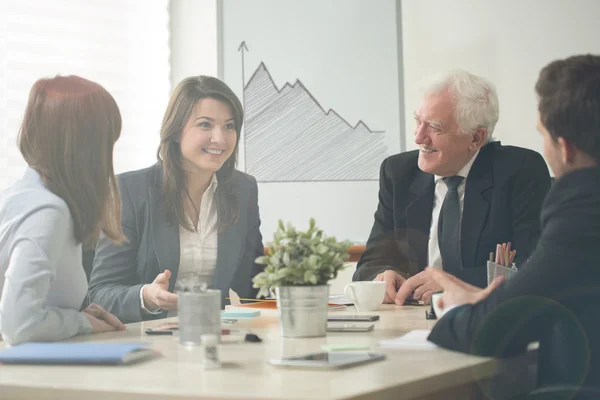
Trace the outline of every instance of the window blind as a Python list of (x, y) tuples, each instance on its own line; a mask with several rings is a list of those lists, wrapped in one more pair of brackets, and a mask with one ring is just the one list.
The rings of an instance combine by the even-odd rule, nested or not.
[(22, 176), (26, 165), (16, 145), (16, 139), (32, 84), (39, 78), (74, 74), (100, 83), (114, 96), (120, 108), (123, 120), (123, 132), (115, 148), (114, 164), (117, 173), (151, 165), (156, 159), (160, 125), (171, 89), (169, 55), (169, 23), (168, 0), (154, 0), (150, 1), (128, 0), (0, 0), (0, 146), (0, 190), (4, 189)]

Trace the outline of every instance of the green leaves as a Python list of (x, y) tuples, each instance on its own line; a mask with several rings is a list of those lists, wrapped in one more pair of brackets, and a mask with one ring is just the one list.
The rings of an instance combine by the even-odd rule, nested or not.
[(272, 287), (291, 285), (323, 285), (337, 276), (338, 271), (342, 269), (348, 257), (348, 249), (351, 245), (350, 241), (337, 242), (336, 237), (326, 237), (321, 229), (317, 227), (315, 220), (311, 218), (309, 224), (309, 229), (305, 232), (298, 231), (288, 222), (285, 226), (282, 220), (278, 220), (278, 228), (274, 235), (274, 240), (268, 247), (268, 255), (256, 258), (257, 263), (266, 265), (264, 271), (256, 275), (253, 279), (253, 286), (260, 289), (258, 297), (268, 295), (268, 289)]

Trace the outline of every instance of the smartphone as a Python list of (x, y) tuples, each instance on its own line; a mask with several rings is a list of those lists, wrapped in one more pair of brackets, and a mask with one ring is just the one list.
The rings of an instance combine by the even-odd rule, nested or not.
[(416, 300), (412, 298), (408, 298), (404, 303), (404, 305), (414, 305), (416, 306), (425, 305), (425, 302), (420, 300)]
[(335, 369), (344, 368), (365, 363), (384, 359), (385, 355), (378, 353), (373, 353), (366, 351), (345, 351), (343, 352), (327, 352), (310, 354), (303, 356), (279, 359), (273, 359), (269, 360), (269, 364), (278, 366), (302, 368), (317, 369)]
[(149, 335), (172, 335), (173, 331), (177, 331), (178, 329), (178, 323), (164, 323), (153, 328), (149, 328), (145, 330), (145, 333)]
[(329, 322), (327, 326), (327, 332), (367, 332), (374, 330), (374, 324), (359, 324), (339, 322)]
[(328, 314), (328, 321), (337, 322), (345, 321), (346, 322), (370, 322), (379, 320), (379, 315), (358, 315)]

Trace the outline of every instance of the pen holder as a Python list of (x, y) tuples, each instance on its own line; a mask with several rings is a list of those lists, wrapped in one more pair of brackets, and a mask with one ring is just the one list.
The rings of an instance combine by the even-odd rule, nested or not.
[(506, 281), (513, 277), (517, 272), (517, 268), (508, 268), (502, 265), (498, 264), (494, 262), (488, 261), (487, 264), (487, 281), (489, 286), (495, 278), (499, 276), (503, 276)]
[(216, 335), (220, 340), (221, 326), (221, 294), (220, 290), (208, 290), (200, 292), (184, 292), (178, 293), (179, 340), (182, 345), (200, 345), (202, 335), (211, 334)]

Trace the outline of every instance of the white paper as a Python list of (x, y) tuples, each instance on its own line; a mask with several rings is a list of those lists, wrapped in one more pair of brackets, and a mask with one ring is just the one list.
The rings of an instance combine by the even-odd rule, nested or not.
[(352, 305), (353, 303), (354, 302), (347, 298), (343, 294), (341, 295), (330, 295), (329, 298), (329, 303), (336, 304), (348, 305)]
[(380, 341), (380, 347), (402, 349), (419, 350), (429, 350), (436, 349), (438, 346), (427, 340), (431, 330), (413, 330), (402, 336), (395, 338)]

